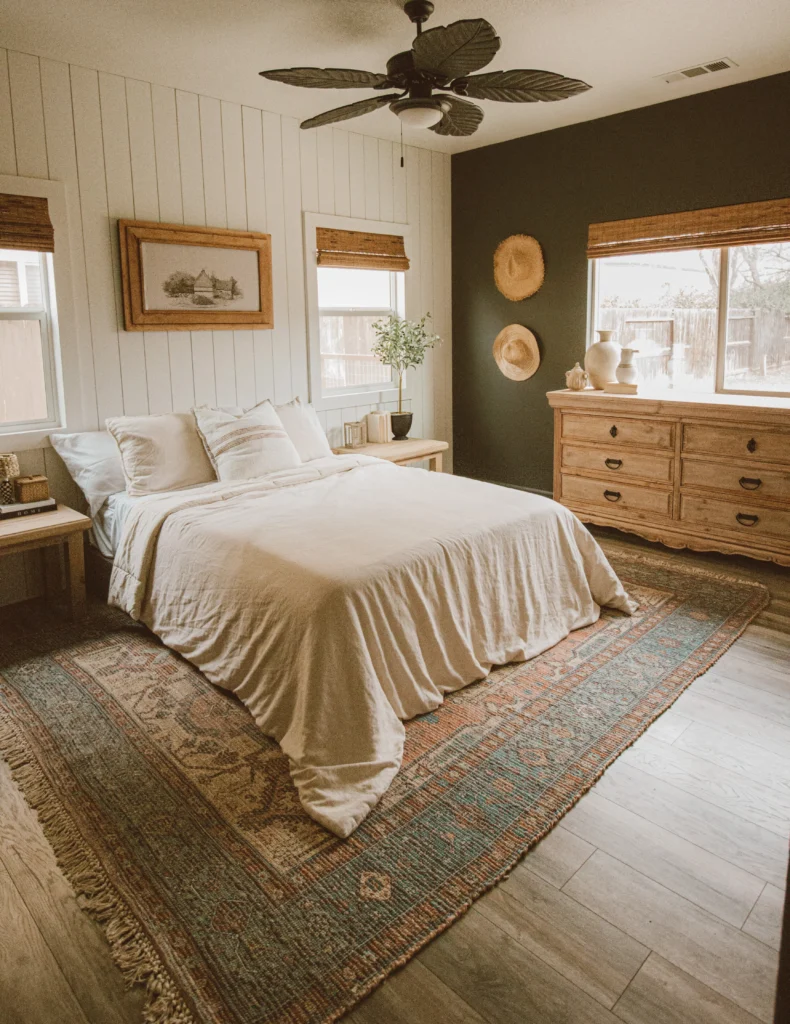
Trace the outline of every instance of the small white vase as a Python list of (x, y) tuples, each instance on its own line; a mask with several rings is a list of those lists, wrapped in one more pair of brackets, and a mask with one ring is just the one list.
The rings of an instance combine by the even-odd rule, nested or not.
[(619, 382), (625, 384), (637, 384), (638, 380), (638, 373), (637, 368), (634, 363), (634, 356), (640, 350), (626, 346), (621, 349), (621, 358), (616, 370), (616, 377)]
[(615, 374), (620, 358), (621, 349), (619, 345), (612, 340), (614, 330), (597, 330), (600, 340), (592, 345), (586, 352), (584, 364), (594, 389), (603, 390), (605, 385), (616, 380)]

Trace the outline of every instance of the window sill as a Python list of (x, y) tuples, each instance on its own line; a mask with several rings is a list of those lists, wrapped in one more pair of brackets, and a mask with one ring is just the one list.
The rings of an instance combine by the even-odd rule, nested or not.
[[(360, 405), (376, 405), (398, 401), (398, 389), (395, 387), (377, 391), (346, 392), (342, 394), (317, 398), (313, 403), (315, 408), (320, 411), (327, 411), (348, 408)], [(404, 402), (411, 397), (405, 388), (403, 394)]]
[(50, 424), (46, 426), (34, 429), (9, 432), (0, 432), (0, 447), (5, 451), (14, 452), (51, 447), (49, 440), (49, 435), (65, 429), (59, 424)]

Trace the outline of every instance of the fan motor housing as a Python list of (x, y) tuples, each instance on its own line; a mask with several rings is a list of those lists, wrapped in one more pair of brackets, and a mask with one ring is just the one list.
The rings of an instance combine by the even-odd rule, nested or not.
[(404, 6), (404, 10), (411, 22), (420, 25), (424, 23), (430, 17), (434, 10), (434, 4), (428, 0), (410, 0)]

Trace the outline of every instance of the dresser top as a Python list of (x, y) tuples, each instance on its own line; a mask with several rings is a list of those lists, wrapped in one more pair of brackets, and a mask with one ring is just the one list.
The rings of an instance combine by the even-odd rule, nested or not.
[(646, 391), (636, 395), (611, 394), (592, 389), (582, 391), (562, 390), (548, 392), (547, 396), (551, 406), (604, 413), (615, 409), (622, 413), (632, 412), (636, 415), (710, 415), (714, 413), (726, 419), (728, 409), (743, 419), (743, 410), (749, 410), (781, 420), (790, 415), (790, 398), (769, 396), (755, 396), (724, 394), (702, 394), (660, 391), (652, 392)]

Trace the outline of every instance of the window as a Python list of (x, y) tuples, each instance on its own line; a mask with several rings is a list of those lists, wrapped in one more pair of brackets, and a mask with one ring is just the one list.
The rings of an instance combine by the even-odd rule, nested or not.
[(589, 225), (587, 253), (591, 260), (590, 342), (595, 340), (594, 329), (614, 329), (621, 344), (637, 348), (636, 365), (647, 388), (703, 392), (790, 395), (790, 199), (770, 201)]
[(13, 430), (50, 426), (57, 422), (56, 391), (54, 377), (52, 331), (49, 282), (51, 257), (49, 253), (0, 248), (0, 433), (9, 433)]
[(371, 347), (376, 338), (373, 323), (395, 312), (403, 316), (404, 302), (404, 272), (318, 266), (317, 270), (319, 323), (321, 392), (324, 398), (349, 392), (381, 391), (394, 385), (392, 371), (371, 354)]
[[(595, 271), (595, 328), (614, 329), (619, 343), (637, 348), (636, 365), (647, 388), (702, 392), (724, 391), (790, 394), (790, 243), (776, 243), (725, 248), (638, 253), (599, 259)], [(719, 338), (720, 309), (725, 319)]]

